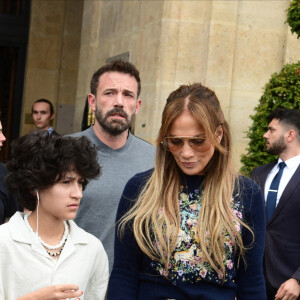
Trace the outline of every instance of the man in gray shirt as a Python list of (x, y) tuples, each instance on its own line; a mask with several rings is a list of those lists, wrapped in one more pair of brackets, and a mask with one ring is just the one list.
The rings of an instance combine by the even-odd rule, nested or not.
[(139, 73), (133, 64), (126, 62), (116, 61), (103, 66), (97, 71), (94, 74), (91, 81), (91, 92), (88, 96), (88, 101), (95, 117), (95, 124), (84, 131), (73, 134), (74, 137), (87, 136), (98, 149), (98, 160), (101, 167), (101, 174), (98, 180), (91, 181), (84, 192), (75, 222), (82, 228), (100, 239), (108, 255), (110, 272), (113, 266), (115, 218), (119, 202), (125, 185), (130, 178), (137, 173), (152, 168), (154, 165), (155, 149), (153, 145), (132, 135), (129, 130), (132, 124), (134, 117), (139, 111), (141, 104), (139, 97), (141, 87)]

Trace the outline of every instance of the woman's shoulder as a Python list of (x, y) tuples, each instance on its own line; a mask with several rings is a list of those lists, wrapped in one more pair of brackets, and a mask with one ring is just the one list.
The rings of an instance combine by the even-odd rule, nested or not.
[(261, 209), (262, 206), (263, 208), (263, 195), (260, 188), (256, 182), (250, 178), (240, 175), (238, 178), (235, 190), (237, 197), (242, 203), (245, 209), (248, 210), (252, 210)]
[(130, 178), (125, 186), (123, 195), (124, 194), (128, 193), (132, 194), (132, 192), (135, 192), (145, 185), (150, 178), (152, 174), (154, 169), (153, 168), (146, 171), (139, 173), (135, 174), (132, 178)]
[(154, 170), (154, 168), (151, 168), (151, 169), (135, 174), (134, 176), (129, 179), (128, 183), (131, 182), (138, 182), (136, 183), (142, 182), (149, 179), (151, 176)]
[(248, 177), (242, 176), (244, 175), (239, 175), (237, 179), (237, 181), (236, 188), (242, 191), (249, 193), (255, 193), (260, 192), (260, 188), (256, 182), (252, 179)]
[(147, 182), (150, 178), (152, 174), (154, 169), (153, 168), (146, 171), (139, 173), (136, 174), (131, 178), (129, 180), (126, 184), (124, 189), (120, 200), (118, 209), (117, 218), (118, 219), (132, 207), (136, 201), (140, 193)]

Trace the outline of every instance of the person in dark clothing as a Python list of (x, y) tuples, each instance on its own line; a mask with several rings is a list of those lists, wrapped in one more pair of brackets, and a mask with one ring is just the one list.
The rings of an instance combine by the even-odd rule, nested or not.
[(299, 233), (300, 221), (300, 133), (300, 112), (298, 109), (276, 108), (268, 117), (269, 124), (266, 132), (263, 136), (266, 140), (266, 152), (273, 155), (278, 155), (278, 160), (255, 168), (252, 175), (254, 179), (260, 186), (264, 195), (267, 219), (266, 228), (266, 238), (264, 258), (264, 264), (267, 295), (267, 300), (293, 300), (300, 299), (300, 237)]
[[(6, 175), (7, 175), (7, 170), (5, 164), (1, 163), (0, 164), (0, 225), (3, 224), (6, 219), (10, 217), (18, 210), (18, 206), (16, 198), (10, 193), (9, 193), (4, 184), (4, 180)], [(4, 137), (1, 121), (0, 122), (0, 152), (4, 141), (6, 140), (5, 135)]]
[(169, 95), (162, 116), (162, 122), (157, 141), (155, 168), (135, 175), (126, 185), (118, 207), (115, 246), (115, 259), (108, 290), (108, 300), (164, 300), (168, 299), (187, 300), (266, 300), (266, 295), (263, 268), (263, 259), (265, 232), (265, 222), (264, 205), (261, 190), (254, 181), (238, 174), (233, 165), (231, 155), (230, 131), (215, 93), (199, 83), (183, 85)]
[(51, 135), (56, 135), (54, 136), (60, 135), (52, 128), (51, 123), (55, 116), (53, 105), (49, 100), (45, 99), (38, 99), (33, 103), (32, 108), (32, 117), (36, 128), (36, 132), (39, 132), (43, 130), (47, 130), (50, 136)]

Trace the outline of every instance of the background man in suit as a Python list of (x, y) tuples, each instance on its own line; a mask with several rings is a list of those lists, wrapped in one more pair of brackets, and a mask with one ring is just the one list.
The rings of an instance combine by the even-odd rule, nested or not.
[(100, 239), (108, 255), (110, 272), (113, 266), (114, 250), (114, 236), (116, 216), (118, 205), (125, 185), (130, 178), (137, 173), (144, 171), (153, 167), (154, 163), (155, 150), (154, 146), (147, 142), (132, 135), (130, 131), (134, 117), (139, 111), (141, 104), (141, 100), (139, 98), (141, 87), (139, 72), (134, 65), (128, 62), (116, 61), (105, 65), (95, 72), (91, 80), (91, 92), (88, 96), (88, 101), (95, 117), (95, 124), (87, 129), (78, 133), (73, 134), (74, 137), (85, 136), (97, 147), (98, 157), (98, 161), (101, 167), (101, 174), (98, 180), (92, 180), (84, 191), (75, 222), (86, 231), (94, 235)]
[(47, 130), (48, 130), (49, 134), (58, 135), (58, 133), (52, 128), (51, 124), (51, 120), (53, 120), (55, 116), (54, 109), (52, 104), (49, 100), (45, 99), (39, 99), (34, 102), (34, 103), (32, 107), (32, 116), (34, 123), (36, 127), (36, 131)]
[(275, 299), (292, 300), (299, 299), (300, 291), (300, 221), (300, 111), (292, 109), (288, 109), (281, 108), (273, 111), (268, 118), (269, 124), (268, 129), (264, 136), (266, 140), (266, 151), (271, 154), (278, 155), (280, 159), (276, 162), (258, 167), (253, 171), (253, 176), (260, 186), (264, 194), (266, 205), (267, 221), (264, 266), (268, 300)]

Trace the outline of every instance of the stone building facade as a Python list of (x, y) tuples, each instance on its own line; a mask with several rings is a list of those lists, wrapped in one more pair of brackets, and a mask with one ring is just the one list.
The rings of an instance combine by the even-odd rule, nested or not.
[(286, 11), (289, 5), (289, 0), (275, 0), (271, 1), (255, 0), (210, 1), (140, 0), (117, 1), (113, 0), (32, 0), (30, 31), (26, 71), (21, 134), (27, 133), (32, 129), (32, 125), (25, 122), (34, 100), (43, 97), (51, 100), (55, 105), (59, 117), (60, 107), (68, 107), (73, 123), (68, 125), (74, 132), (80, 130), (83, 110), (91, 76), (108, 58), (130, 51), (130, 60), (140, 69), (142, 84), (142, 107), (135, 121), (135, 135), (154, 143), (160, 126), (161, 113), (168, 95), (181, 84), (200, 82), (216, 91), (232, 131), (234, 150), (234, 163), (240, 168), (240, 156), (245, 150), (247, 143), (245, 132), (251, 123), (249, 116), (258, 102), (265, 84), (273, 72), (279, 72), (284, 64), (298, 61), (300, 57), (300, 41), (291, 33), (286, 20)]

